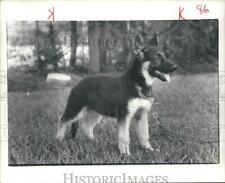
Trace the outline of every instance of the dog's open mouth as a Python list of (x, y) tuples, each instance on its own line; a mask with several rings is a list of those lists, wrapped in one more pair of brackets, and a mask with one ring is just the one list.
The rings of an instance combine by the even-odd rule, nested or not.
[(156, 77), (162, 81), (166, 81), (169, 82), (170, 80), (170, 75), (162, 72), (158, 70), (153, 70), (152, 72), (151, 70), (151, 75), (155, 77)]

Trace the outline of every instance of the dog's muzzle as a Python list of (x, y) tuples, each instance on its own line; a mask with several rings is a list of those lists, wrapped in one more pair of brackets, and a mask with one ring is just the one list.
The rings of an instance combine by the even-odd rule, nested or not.
[(149, 67), (149, 71), (150, 75), (156, 77), (162, 81), (168, 81), (168, 82), (170, 81), (170, 77), (169, 73), (170, 73), (174, 72), (177, 68), (177, 65), (174, 64), (172, 68), (171, 66), (167, 71), (168, 72), (164, 72), (156, 69), (150, 68)]

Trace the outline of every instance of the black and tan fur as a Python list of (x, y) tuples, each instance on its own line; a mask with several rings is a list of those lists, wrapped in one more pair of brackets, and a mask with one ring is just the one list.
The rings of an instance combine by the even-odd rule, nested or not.
[[(63, 140), (66, 129), (72, 125), (74, 129), (72, 131), (75, 136), (78, 126), (90, 139), (94, 139), (93, 130), (96, 125), (100, 122), (102, 116), (107, 116), (115, 118), (118, 120), (118, 146), (121, 154), (130, 154), (129, 149), (130, 136), (129, 131), (130, 122), (133, 117), (136, 119), (135, 128), (139, 142), (143, 148), (153, 150), (149, 142), (148, 121), (148, 113), (150, 110), (153, 102), (152, 89), (152, 85), (155, 78), (157, 78), (163, 81), (169, 80), (165, 73), (173, 72), (178, 67), (166, 58), (162, 50), (158, 46), (156, 34), (147, 45), (143, 45), (142, 37), (137, 36), (135, 40), (135, 51), (136, 53), (133, 58), (133, 64), (125, 73), (118, 76), (104, 75), (97, 75), (85, 78), (77, 85), (72, 89), (68, 99), (67, 105), (58, 125), (57, 138)], [(137, 116), (137, 110), (139, 115)]]

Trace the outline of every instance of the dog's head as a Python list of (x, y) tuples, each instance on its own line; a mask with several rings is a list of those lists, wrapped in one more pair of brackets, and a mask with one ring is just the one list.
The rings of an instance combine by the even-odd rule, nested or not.
[(173, 72), (177, 69), (177, 65), (168, 59), (165, 55), (163, 51), (158, 45), (157, 34), (155, 34), (151, 40), (149, 42), (145, 43), (144, 43), (143, 39), (139, 34), (135, 39), (135, 47), (136, 53), (141, 55), (142, 57), (142, 71), (145, 72), (145, 76), (147, 74), (146, 71), (151, 77), (155, 77), (161, 80), (162, 81), (169, 81), (169, 76), (168, 74)]

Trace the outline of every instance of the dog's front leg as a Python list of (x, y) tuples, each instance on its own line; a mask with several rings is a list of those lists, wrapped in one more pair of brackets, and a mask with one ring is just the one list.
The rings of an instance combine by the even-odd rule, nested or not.
[(155, 150), (152, 147), (149, 142), (149, 138), (148, 121), (148, 114), (147, 110), (142, 110), (137, 119), (137, 121), (135, 121), (135, 128), (139, 143), (144, 149)]
[(130, 138), (129, 129), (130, 123), (130, 119), (124, 119), (126, 120), (119, 121), (118, 124), (118, 144), (119, 150), (121, 154), (130, 155), (129, 146)]

